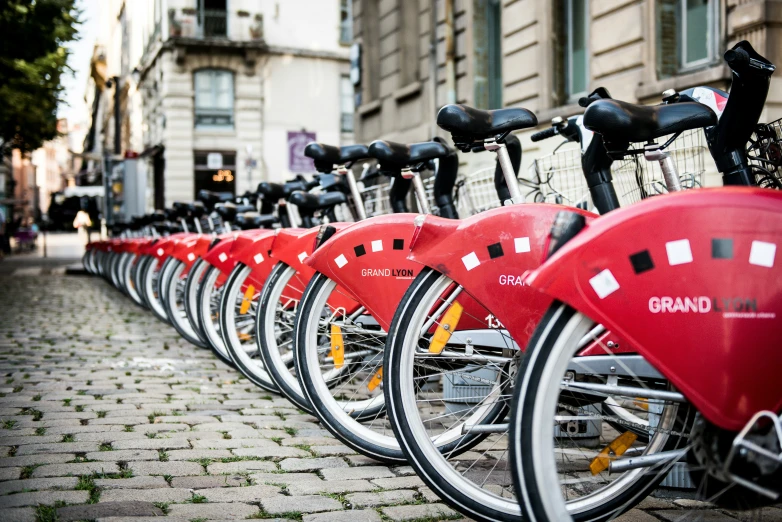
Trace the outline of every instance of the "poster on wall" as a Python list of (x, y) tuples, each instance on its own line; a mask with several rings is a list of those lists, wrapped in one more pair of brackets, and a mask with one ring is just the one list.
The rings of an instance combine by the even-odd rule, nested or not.
[(304, 131), (289, 131), (287, 135), (289, 166), (289, 171), (296, 174), (303, 173), (310, 173), (315, 172), (314, 161), (304, 155), (304, 151), (307, 144), (316, 140), (316, 133)]

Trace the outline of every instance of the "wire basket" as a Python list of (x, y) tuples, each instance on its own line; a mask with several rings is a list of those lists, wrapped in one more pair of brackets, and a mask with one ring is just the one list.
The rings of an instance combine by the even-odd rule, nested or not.
[[(645, 160), (642, 155), (635, 154), (613, 163), (612, 170), (615, 189), (621, 205), (625, 206), (656, 195), (667, 193), (667, 189), (659, 163)], [(682, 133), (665, 149), (673, 160), (676, 167), (682, 188), (684, 190), (702, 187), (705, 170), (705, 162), (704, 158), (707, 152), (705, 137), (701, 129), (693, 129)], [(658, 144), (666, 143), (673, 135), (669, 135), (654, 140)], [(642, 149), (645, 144), (640, 143), (631, 145), (631, 149)]]
[[(537, 159), (533, 165), (531, 179), (525, 180), (528, 185), (538, 187), (527, 195), (528, 200), (548, 202), (589, 209), (593, 207), (582, 169), (580, 148), (574, 146)], [(613, 184), (621, 206), (628, 205), (649, 197), (665, 193), (667, 190), (659, 164), (645, 160), (642, 154), (634, 154), (613, 163), (612, 168)], [(681, 133), (666, 149), (676, 166), (683, 189), (691, 189), (703, 186), (703, 177), (705, 172), (704, 159), (707, 149), (703, 133), (699, 128)], [(630, 145), (630, 149), (643, 149), (644, 143)], [(665, 143), (671, 136), (657, 138), (656, 143)]]
[(494, 179), (495, 167), (489, 167), (474, 172), (464, 176), (460, 176), (456, 184), (455, 201), (458, 213), (460, 217), (465, 217), (476, 214), (480, 212), (501, 206), (494, 183)]
[(782, 189), (782, 118), (771, 123), (758, 125), (747, 147), (747, 156), (755, 174), (755, 179), (758, 186), (771, 188)]
[(360, 193), (363, 201), (367, 217), (372, 217), (392, 213), (389, 197), (391, 183), (384, 175), (381, 180), (374, 184), (360, 189)]
[(531, 174), (530, 179), (524, 180), (524, 184), (532, 189), (526, 196), (527, 201), (554, 203), (587, 209), (592, 207), (590, 195), (582, 169), (580, 148), (577, 143), (549, 155), (536, 159), (531, 167)]

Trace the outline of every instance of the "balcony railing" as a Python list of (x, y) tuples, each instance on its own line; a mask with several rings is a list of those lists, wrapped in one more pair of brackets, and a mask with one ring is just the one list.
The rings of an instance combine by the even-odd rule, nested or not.
[(196, 36), (200, 38), (214, 38), (227, 37), (227, 12), (223, 10), (203, 10), (198, 13), (198, 26)]
[(263, 18), (261, 14), (252, 15), (244, 10), (234, 13), (224, 10), (210, 10), (190, 8), (182, 9), (169, 9), (169, 17), (170, 37), (175, 38), (216, 39), (228, 39), (236, 41), (263, 40)]

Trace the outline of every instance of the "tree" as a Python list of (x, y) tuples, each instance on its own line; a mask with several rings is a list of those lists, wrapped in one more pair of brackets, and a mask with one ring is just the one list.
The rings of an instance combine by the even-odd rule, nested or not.
[(61, 79), (66, 70), (70, 70), (67, 64), (68, 52), (64, 46), (77, 38), (78, 12), (75, 7), (75, 0), (1, 0), (0, 5), (0, 88), (0, 142), (7, 144), (6, 149), (18, 148), (25, 152), (34, 150), (57, 135), (57, 106), (63, 89)]

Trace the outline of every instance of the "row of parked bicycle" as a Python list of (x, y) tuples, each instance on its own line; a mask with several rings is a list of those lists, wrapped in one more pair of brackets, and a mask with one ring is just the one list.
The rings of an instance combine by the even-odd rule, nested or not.
[[(461, 105), (443, 106), (436, 119), (461, 152), (493, 151), (497, 157), (495, 177), (460, 176), (458, 153), (441, 139), (406, 145), (384, 141), (341, 147), (312, 143), (305, 149), (320, 174), (279, 184), (261, 182), (256, 193), (240, 197), (202, 192), (198, 200), (134, 220), (111, 239), (89, 245), (83, 264), (176, 329), (191, 344), (209, 350), (263, 389), (282, 394), (355, 451), (384, 463), (408, 463), (445, 502), (476, 520), (609, 520), (637, 505), (666, 479), (686, 477), (703, 497), (724, 507), (751, 509), (778, 501), (782, 488), (782, 355), (782, 279), (775, 252), (782, 241), (782, 192), (782, 145), (781, 123), (759, 124), (774, 66), (742, 41), (724, 55), (734, 75), (730, 94), (706, 86), (666, 95), (661, 105), (645, 106), (617, 101), (601, 88), (581, 100), (584, 115), (556, 121), (531, 139), (564, 138), (562, 149), (536, 162), (532, 177), (518, 178), (522, 146), (512, 132), (537, 126), (535, 114), (517, 107), (486, 112)], [(703, 138), (726, 187), (688, 191), (703, 184)], [(408, 212), (411, 185), (419, 214)], [(367, 161), (358, 180), (351, 168)], [(495, 205), (485, 202), (489, 187), (495, 192)], [(574, 153), (580, 161), (563, 167)]]

